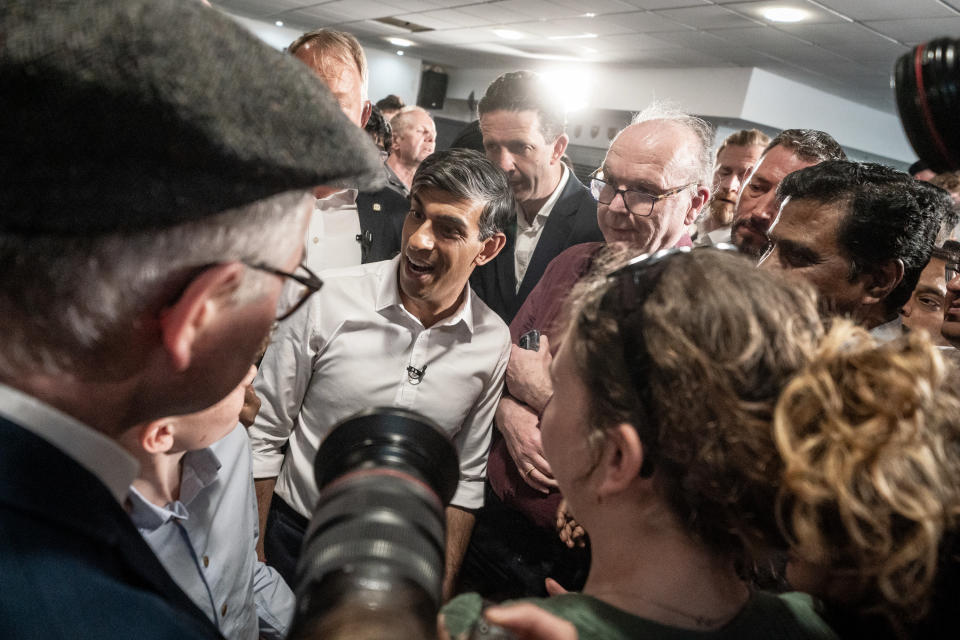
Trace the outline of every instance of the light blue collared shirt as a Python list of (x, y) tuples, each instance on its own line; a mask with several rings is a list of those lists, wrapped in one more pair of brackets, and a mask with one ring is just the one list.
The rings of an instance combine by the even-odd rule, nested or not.
[(131, 518), (173, 579), (207, 615), (228, 640), (267, 638), (280, 640), (286, 633), (294, 612), (294, 597), (290, 589), (274, 569), (257, 560), (255, 549), (259, 526), (252, 475), (248, 436), (243, 426), (238, 424), (234, 431), (208, 448), (185, 453), (182, 461), (180, 499), (161, 507), (148, 502), (136, 489), (130, 486)]

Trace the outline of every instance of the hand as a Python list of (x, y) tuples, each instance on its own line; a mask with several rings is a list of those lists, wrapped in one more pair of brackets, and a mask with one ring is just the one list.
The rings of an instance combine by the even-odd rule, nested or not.
[(569, 591), (552, 578), (548, 577), (545, 580), (545, 588), (549, 596), (566, 595)]
[(244, 397), (244, 403), (239, 416), (239, 420), (247, 429), (254, 423), (256, 416), (260, 410), (261, 402), (255, 391), (253, 384), (246, 385)]
[(488, 607), (484, 612), (484, 617), (491, 623), (509, 630), (520, 640), (577, 640), (578, 634), (572, 623), (529, 603), (521, 603), (512, 605)]
[(552, 358), (549, 341), (546, 335), (541, 335), (539, 351), (526, 350), (512, 344), (510, 358), (506, 372), (506, 386), (509, 394), (521, 402), (527, 404), (537, 413), (541, 412), (552, 394), (552, 385), (549, 369)]
[(569, 510), (566, 500), (562, 500), (558, 508), (557, 515), (557, 529), (561, 540), (565, 543), (568, 548), (572, 548), (576, 546), (581, 548), (585, 546), (586, 531), (578, 524)]
[(526, 483), (534, 489), (543, 493), (549, 493), (550, 489), (558, 487), (549, 464), (543, 456), (538, 416), (528, 407), (518, 402), (510, 396), (504, 396), (500, 401), (496, 414), (496, 424), (502, 435), (511, 457), (516, 465), (519, 473)]

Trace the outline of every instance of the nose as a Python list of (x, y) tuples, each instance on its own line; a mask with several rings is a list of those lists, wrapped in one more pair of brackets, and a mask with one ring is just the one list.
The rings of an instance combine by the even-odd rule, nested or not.
[(911, 297), (906, 304), (902, 307), (901, 311), (901, 315), (905, 318), (909, 318), (912, 312), (912, 307), (913, 297)]
[(509, 174), (514, 168), (513, 156), (506, 149), (500, 148), (492, 148), (486, 150), (486, 154), (489, 160), (499, 167), (503, 171)]
[(411, 234), (408, 240), (408, 247), (414, 250), (428, 252), (432, 250), (434, 246), (434, 236), (431, 225), (428, 221), (423, 221)]
[(755, 205), (754, 209), (751, 215), (753, 218), (761, 220), (769, 224), (776, 216), (779, 208), (776, 201), (776, 191), (773, 187), (772, 189), (759, 198)]
[(605, 205), (608, 209), (617, 213), (629, 214), (629, 210), (627, 209), (623, 192), (617, 192), (612, 199), (609, 205)]

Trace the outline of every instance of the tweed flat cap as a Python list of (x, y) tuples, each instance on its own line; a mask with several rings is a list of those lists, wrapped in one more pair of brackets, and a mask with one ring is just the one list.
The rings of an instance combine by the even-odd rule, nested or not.
[(348, 121), (323, 83), (300, 62), (269, 48), (227, 17), (192, 0), (4, 0), (0, 10), (0, 231), (29, 235), (50, 234), (77, 235), (163, 227), (230, 209), (285, 191), (329, 183), (374, 189), (382, 184), (382, 170), (376, 150), (364, 132)]

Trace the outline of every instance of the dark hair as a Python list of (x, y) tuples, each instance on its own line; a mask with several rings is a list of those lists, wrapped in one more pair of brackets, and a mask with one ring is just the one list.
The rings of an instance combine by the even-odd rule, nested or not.
[(541, 76), (535, 72), (523, 70), (503, 74), (493, 81), (488, 87), (485, 94), (478, 104), (478, 114), (482, 116), (493, 111), (502, 110), (517, 112), (530, 110), (538, 112), (540, 131), (548, 144), (564, 133), (566, 122), (563, 107), (550, 95), (549, 88)]
[(506, 176), (481, 153), (467, 149), (449, 149), (429, 155), (419, 166), (412, 181), (411, 194), (416, 195), (421, 189), (434, 188), (447, 193), (459, 200), (484, 203), (483, 209), (478, 223), (480, 240), (485, 239), (504, 229), (509, 221), (516, 213), (516, 202)]
[(479, 120), (474, 120), (462, 129), (450, 145), (451, 148), (462, 148), (471, 149), (483, 153), (484, 149), (482, 139), (482, 133), (479, 126)]
[(922, 160), (919, 160), (910, 165), (908, 172), (911, 176), (915, 176), (919, 173), (925, 170), (928, 170), (929, 168), (928, 164)]
[(400, 110), (405, 106), (402, 100), (396, 94), (390, 94), (376, 102), (375, 106), (381, 110)]
[[(750, 268), (747, 259), (733, 252), (700, 247), (688, 252), (676, 252), (633, 274), (632, 282), (620, 276), (607, 277), (611, 263), (599, 273), (581, 281), (570, 295), (573, 305), (564, 339), (571, 348), (577, 373), (590, 393), (587, 439), (596, 455), (608, 429), (626, 422), (637, 428), (646, 456), (652, 453), (654, 485), (685, 529), (716, 553), (743, 560), (747, 547), (782, 543), (772, 510), (781, 468), (770, 427), (774, 406), (784, 385), (807, 361), (823, 332), (814, 292), (806, 283), (788, 282), (769, 272)], [(632, 299), (624, 286), (635, 287)]]
[(952, 206), (950, 195), (938, 187), (914, 179), (907, 174), (881, 164), (839, 161), (828, 161), (793, 172), (785, 177), (778, 187), (778, 198), (807, 199), (823, 204), (838, 203), (846, 208), (839, 225), (837, 243), (851, 260), (850, 279), (855, 279), (862, 271), (877, 269), (891, 260), (900, 260), (904, 267), (904, 277), (885, 299), (885, 306), (888, 311), (897, 309), (907, 302), (930, 258), (942, 219)]
[(392, 129), (390, 124), (383, 116), (378, 107), (372, 107), (368, 121), (364, 128), (367, 133), (372, 137), (375, 143), (385, 151), (389, 152), (392, 144)]
[(790, 150), (797, 156), (806, 161), (818, 163), (829, 160), (846, 160), (846, 155), (839, 143), (831, 136), (823, 131), (807, 129), (788, 129), (780, 132), (769, 142), (762, 155), (764, 155), (776, 146), (782, 146)]

